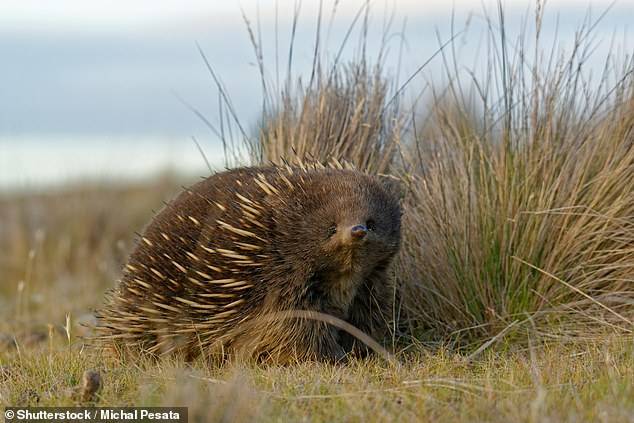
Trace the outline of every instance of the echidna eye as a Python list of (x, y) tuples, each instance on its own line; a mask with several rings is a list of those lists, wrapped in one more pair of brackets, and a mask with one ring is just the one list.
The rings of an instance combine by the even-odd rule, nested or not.
[(337, 231), (337, 229), (336, 224), (332, 224), (328, 229), (328, 236), (329, 238), (333, 236)]
[(368, 219), (366, 222), (366, 228), (371, 231), (374, 231), (376, 228), (376, 224), (374, 220), (372, 219)]

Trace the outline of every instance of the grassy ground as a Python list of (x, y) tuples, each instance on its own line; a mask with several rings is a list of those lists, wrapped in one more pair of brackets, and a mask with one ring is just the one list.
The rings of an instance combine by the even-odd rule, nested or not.
[(4, 404), (71, 405), (80, 403), (73, 396), (73, 389), (85, 368), (99, 368), (103, 377), (103, 388), (97, 401), (98, 405), (138, 405), (189, 406), (190, 421), (457, 421), (532, 422), (555, 421), (580, 421), (629, 422), (634, 414), (634, 356), (631, 340), (612, 339), (566, 347), (541, 348), (532, 352), (488, 352), (473, 362), (466, 361), (465, 357), (441, 351), (409, 355), (398, 369), (376, 361), (355, 362), (343, 368), (307, 363), (287, 368), (258, 368), (235, 365), (222, 369), (210, 369), (199, 363), (187, 368), (175, 362), (122, 365), (101, 361), (98, 356), (76, 349), (43, 348), (2, 357), (11, 374), (0, 386), (0, 395)]
[(289, 367), (260, 367), (232, 363), (218, 369), (199, 362), (187, 366), (176, 360), (121, 363), (84, 346), (81, 337), (87, 331), (79, 324), (90, 321), (90, 311), (99, 305), (104, 291), (112, 285), (129, 250), (134, 231), (140, 229), (151, 214), (179, 185), (169, 179), (149, 186), (77, 188), (52, 194), (12, 196), (0, 200), (1, 227), (0, 246), (5, 253), (0, 265), (0, 405), (81, 405), (76, 389), (85, 370), (96, 369), (102, 376), (102, 388), (95, 400), (98, 405), (185, 405), (197, 420), (222, 421), (461, 421), (631, 421), (634, 410), (634, 340), (630, 337), (607, 335), (561, 343), (541, 343), (520, 348), (511, 344), (499, 344), (474, 356), (438, 346), (411, 345), (397, 356), (398, 366), (376, 359), (339, 366), (305, 363)]

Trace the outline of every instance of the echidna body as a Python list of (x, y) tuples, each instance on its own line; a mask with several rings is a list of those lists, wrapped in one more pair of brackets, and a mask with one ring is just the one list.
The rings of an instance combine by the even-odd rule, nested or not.
[(294, 311), (315, 311), (344, 320), (376, 339), (384, 338), (387, 330), (393, 287), (388, 276), (389, 267), (400, 241), (400, 212), (398, 194), (389, 180), (351, 170), (284, 167), (241, 168), (213, 175), (184, 191), (155, 217), (141, 237), (124, 270), (122, 279), (98, 317), (101, 339), (158, 354), (178, 352), (188, 356), (242, 354), (262, 360), (287, 361), (293, 359), (337, 360), (358, 347), (350, 335), (323, 321), (292, 315)]

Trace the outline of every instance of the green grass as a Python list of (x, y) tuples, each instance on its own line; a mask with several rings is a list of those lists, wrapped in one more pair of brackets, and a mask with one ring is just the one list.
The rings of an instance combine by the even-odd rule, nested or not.
[(99, 369), (104, 384), (95, 403), (101, 405), (189, 406), (190, 421), (360, 421), (482, 421), (501, 422), (586, 421), (629, 422), (634, 414), (634, 344), (631, 338), (608, 338), (595, 342), (580, 342), (574, 345), (544, 345), (521, 351), (489, 351), (472, 361), (447, 349), (411, 353), (400, 357), (402, 364), (395, 367), (379, 360), (358, 361), (342, 366), (307, 363), (286, 367), (255, 367), (251, 365), (229, 364), (218, 369), (199, 362), (187, 366), (174, 360), (122, 364), (79, 349), (77, 344), (68, 349), (59, 335), (51, 347), (45, 342), (42, 348), (23, 348), (20, 353), (0, 354), (0, 362), (11, 374), (0, 381), (0, 405), (81, 405), (73, 393), (85, 369)]

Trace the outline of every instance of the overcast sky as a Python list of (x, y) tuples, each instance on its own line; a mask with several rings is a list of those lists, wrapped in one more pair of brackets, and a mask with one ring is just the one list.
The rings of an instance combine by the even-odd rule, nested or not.
[[(269, 65), (273, 63), (276, 4), (274, 0), (244, 0), (240, 2), (212, 0), (179, 1), (141, 0), (132, 1), (60, 0), (53, 1), (1, 0), (0, 5), (0, 86), (0, 137), (31, 135), (133, 135), (137, 134), (176, 137), (193, 135), (201, 131), (200, 123), (177, 99), (175, 93), (211, 116), (216, 112), (216, 95), (211, 80), (195, 47), (199, 42), (228, 88), (234, 102), (246, 122), (255, 119), (259, 102), (259, 80), (247, 34), (240, 12), (240, 6), (253, 22), (259, 17)], [(393, 32), (399, 31), (403, 18), (407, 17), (408, 52), (404, 72), (413, 70), (431, 54), (438, 45), (435, 30), (448, 37), (453, 7), (457, 16), (457, 25), (463, 25), (469, 12), (482, 16), (482, 3), (493, 9), (493, 4), (476, 0), (408, 0), (384, 1), (372, 1), (372, 11), (376, 49), (385, 11), (396, 10)], [(548, 3), (551, 17), (559, 14), (561, 34), (571, 37), (590, 3), (596, 16), (608, 6), (608, 1), (553, 0)], [(301, 19), (297, 36), (296, 69), (305, 69), (310, 61), (318, 1), (304, 1), (301, 6)], [(340, 0), (337, 5), (336, 18), (328, 41), (333, 51), (339, 45), (351, 20), (364, 2)], [(618, 1), (596, 32), (609, 37), (611, 32), (625, 29), (628, 21), (634, 21), (634, 1)], [(279, 0), (277, 8), (280, 44), (285, 55), (294, 2)], [(525, 13), (530, 1), (505, 1), (509, 15)], [(324, 1), (325, 16), (329, 17), (333, 1)]]
[[(178, 22), (183, 25), (183, 29), (190, 28), (197, 22), (213, 21), (230, 25), (241, 7), (248, 14), (254, 14), (259, 9), (260, 17), (265, 20), (273, 20), (276, 14), (276, 4), (279, 19), (284, 20), (292, 17), (295, 0), (244, 0), (240, 1), (210, 0), (137, 0), (133, 1), (81, 0), (57, 0), (53, 2), (43, 2), (39, 0), (4, 0), (0, 5), (0, 13), (3, 24), (28, 31), (58, 27), (66, 29), (70, 26), (91, 30), (110, 29), (115, 26), (139, 25), (146, 28), (156, 25)], [(453, 9), (460, 10), (469, 9), (480, 10), (482, 5), (491, 6), (496, 2), (475, 0), (387, 0), (370, 1), (372, 9), (379, 10), (395, 6), (402, 15), (445, 14)], [(605, 7), (615, 2), (611, 0), (551, 0), (546, 2), (548, 7), (561, 8), (568, 8), (572, 7), (585, 9), (589, 5), (597, 7)], [(338, 0), (337, 5), (338, 14), (344, 18), (353, 16), (364, 2), (363, 0)], [(507, 9), (519, 8), (523, 9), (536, 2), (523, 0), (507, 0), (502, 2)], [(301, 3), (301, 8), (309, 14), (318, 10), (319, 0), (306, 0)], [(323, 1), (324, 9), (330, 10), (336, 1)], [(616, 2), (617, 8), (627, 5), (627, 1)]]

